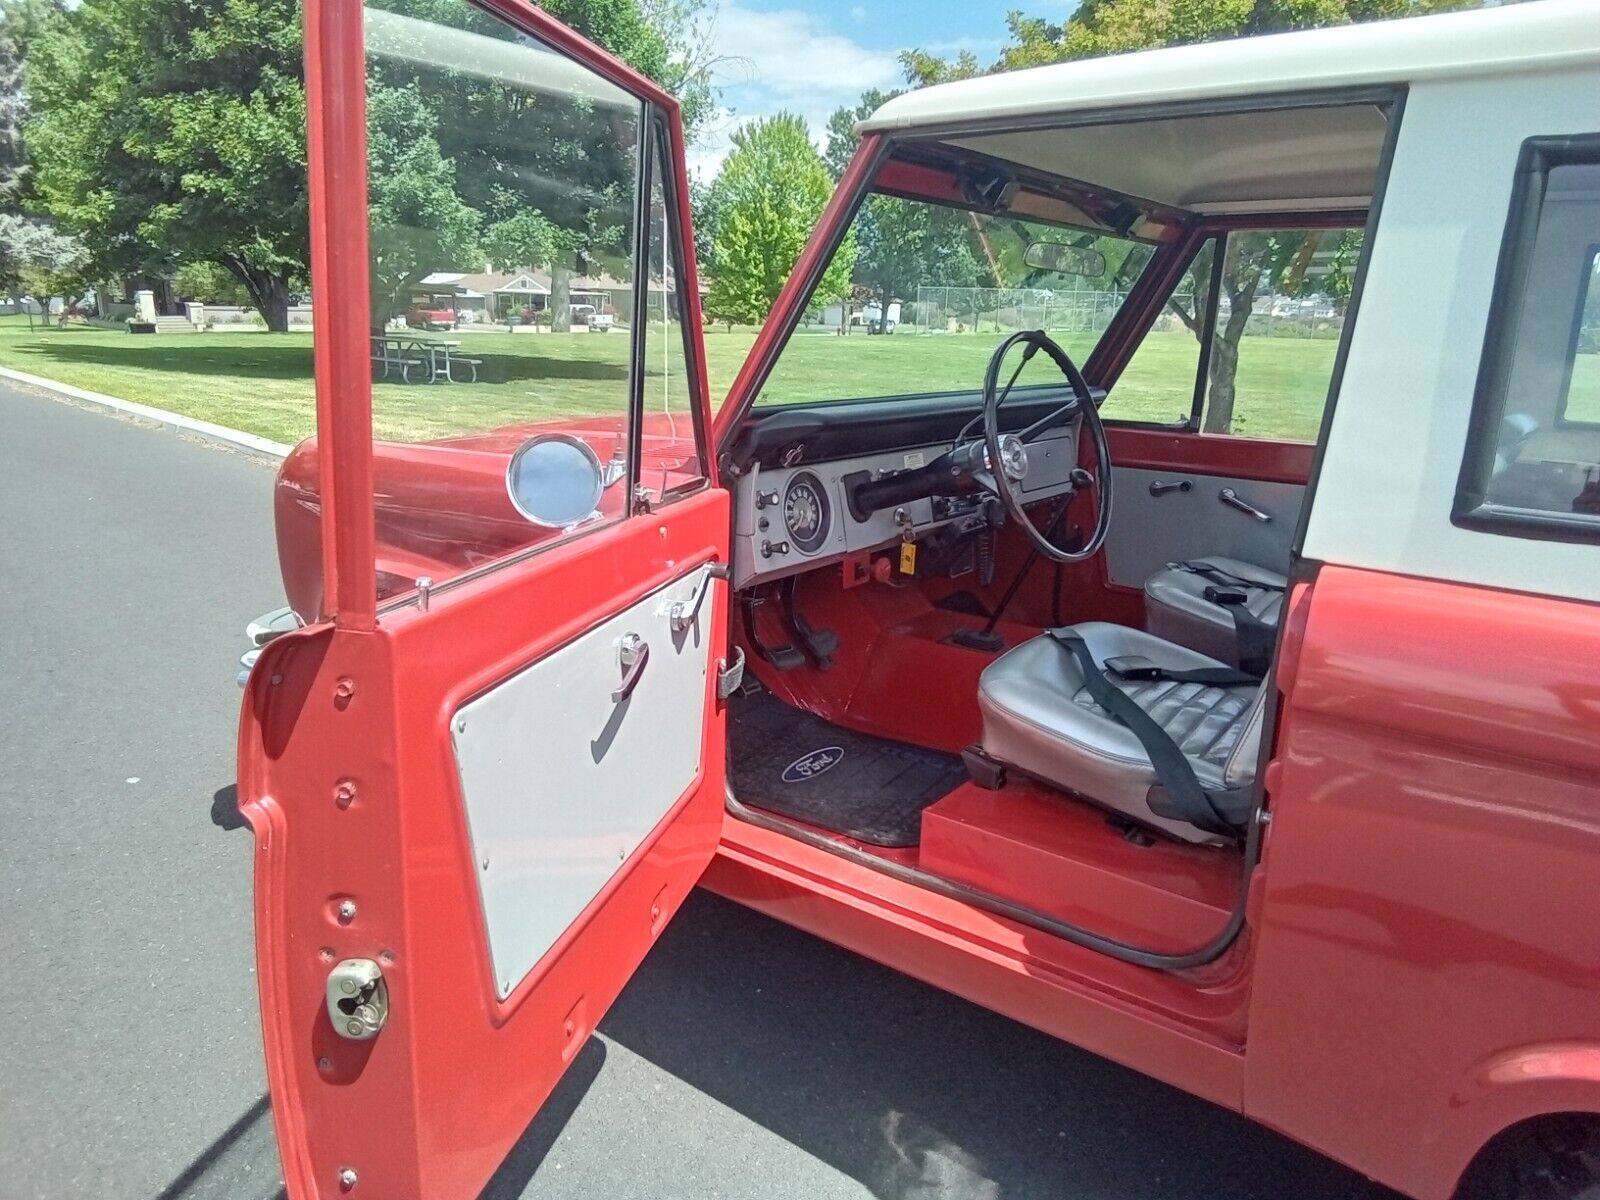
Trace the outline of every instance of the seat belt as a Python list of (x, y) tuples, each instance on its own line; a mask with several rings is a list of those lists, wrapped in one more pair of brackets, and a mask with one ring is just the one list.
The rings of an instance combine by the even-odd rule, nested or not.
[(1277, 624), (1263, 620), (1248, 609), (1248, 589), (1282, 594), (1287, 588), (1276, 584), (1250, 580), (1199, 562), (1177, 561), (1168, 566), (1198, 575), (1211, 583), (1202, 594), (1205, 600), (1226, 610), (1232, 619), (1236, 637), (1237, 656), (1241, 668), (1260, 680), (1269, 672), (1276, 643)]
[[(1080, 636), (1063, 629), (1048, 630), (1050, 638), (1077, 661), (1086, 688), (1097, 705), (1132, 732), (1149, 758), (1159, 784), (1177, 817), (1207, 832), (1223, 836), (1237, 836), (1248, 811), (1240, 802), (1249, 798), (1249, 789), (1205, 789), (1174, 739), (1129, 696), (1109, 680)], [(1133, 678), (1160, 678), (1219, 686), (1230, 686), (1258, 682), (1232, 669), (1207, 668), (1188, 671), (1169, 671), (1150, 663), (1156, 674), (1126, 676)]]

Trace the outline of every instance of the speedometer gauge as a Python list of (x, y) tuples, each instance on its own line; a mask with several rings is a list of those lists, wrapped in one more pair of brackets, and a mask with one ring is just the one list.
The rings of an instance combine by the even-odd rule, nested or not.
[(829, 528), (829, 508), (825, 490), (819, 479), (809, 471), (801, 471), (791, 477), (783, 499), (783, 515), (786, 531), (795, 548), (805, 553), (815, 553), (824, 544)]

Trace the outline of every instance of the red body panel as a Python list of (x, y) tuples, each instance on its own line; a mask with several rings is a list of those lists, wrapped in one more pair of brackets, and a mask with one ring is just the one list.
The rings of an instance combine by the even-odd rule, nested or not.
[[(721, 829), (725, 786), (723, 721), (710, 722), (698, 779), (588, 911), (503, 1004), (495, 996), (448, 723), (458, 705), (701, 562), (727, 555), (728, 494), (711, 490), (680, 502), (660, 519), (635, 520), (556, 546), (533, 560), (462, 585), (421, 613), (409, 608), (388, 613), (375, 633), (356, 634), (319, 627), (270, 642), (250, 680), (242, 722), (239, 784), (242, 809), (257, 836), (258, 955), (269, 1076), (291, 1197), (335, 1196), (340, 1169), (357, 1169), (364, 1194), (403, 1197), (475, 1195), (517, 1138), (709, 860)], [(334, 1035), (322, 1005), (328, 967), (347, 956), (382, 962), (391, 993), (391, 1022), (374, 1041), (353, 1043)], [(727, 596), (721, 584), (710, 602), (711, 629), (726, 621)], [(341, 808), (334, 795), (343, 780), (355, 787), (355, 800)], [(355, 919), (341, 922), (336, 910), (345, 898), (358, 906)]]
[(1600, 836), (1600, 616), (1595, 606), (1328, 566), (1319, 573), (1279, 738), (1281, 773), (1272, 783), (1274, 818), (1267, 841), (1245, 1111), (1403, 1190), (1431, 1199), (1447, 1196), (1468, 1160), (1491, 1135), (1517, 1120), (1552, 1110), (1600, 1111), (1599, 892), (1594, 883)]
[(1239, 946), (1212, 967), (1178, 976), (1128, 965), (845, 859), (735, 818), (726, 822), (721, 850), (702, 881), (709, 889), (922, 980), (1231, 1108), (1240, 1107), (1243, 1057), (1229, 1031), (1240, 1028), (1249, 990)]

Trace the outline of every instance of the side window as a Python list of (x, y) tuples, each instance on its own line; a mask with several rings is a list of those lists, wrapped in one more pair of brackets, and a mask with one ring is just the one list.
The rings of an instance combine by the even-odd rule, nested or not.
[(1102, 405), (1101, 416), (1107, 420), (1182, 426), (1190, 423), (1197, 405), (1197, 383), (1202, 364), (1201, 346), (1211, 313), (1211, 294), (1214, 283), (1217, 239), (1204, 243), (1150, 329), (1143, 338)]
[(1458, 525), (1512, 535), (1555, 540), (1600, 542), (1600, 133), (1581, 137), (1531, 139), (1522, 148), (1497, 274), (1453, 518)]
[(1285, 229), (1234, 231), (1204, 246), (1112, 389), (1103, 411), (1107, 418), (1168, 424), (1184, 421), (1205, 433), (1290, 441), (1317, 440), (1362, 239), (1362, 229)]
[(1362, 238), (1361, 229), (1234, 231), (1227, 239), (1220, 279), (1201, 425), (1202, 432), (1248, 437), (1311, 442), (1318, 437)]
[(688, 323), (687, 279), (682, 270), (676, 197), (664, 129), (658, 123), (652, 131), (649, 219), (649, 265), (643, 347), (643, 406), (641, 448), (641, 484), (654, 500), (695, 489), (706, 479), (701, 448), (705, 432), (699, 429), (698, 379), (691, 367), (698, 333)]
[[(421, 574), (437, 583), (627, 516), (635, 467), (631, 455), (642, 151), (647, 125), (642, 101), (466, 0), (366, 0), (370, 303), (380, 599), (404, 593)], [(563, 446), (528, 453), (526, 490), (507, 486), (507, 457), (539, 435), (556, 435)], [(528, 496), (558, 477), (572, 494), (535, 516)], [(595, 496), (577, 485), (593, 477), (572, 456), (591, 455), (603, 468), (604, 485)]]

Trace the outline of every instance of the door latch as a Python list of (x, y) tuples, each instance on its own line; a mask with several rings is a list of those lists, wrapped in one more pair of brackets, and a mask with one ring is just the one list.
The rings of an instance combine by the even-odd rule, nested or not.
[(347, 1039), (360, 1041), (373, 1039), (385, 1025), (389, 1010), (388, 990), (379, 965), (371, 959), (351, 958), (338, 963), (330, 970), (326, 987), (326, 1005), (330, 1021), (336, 1033)]

